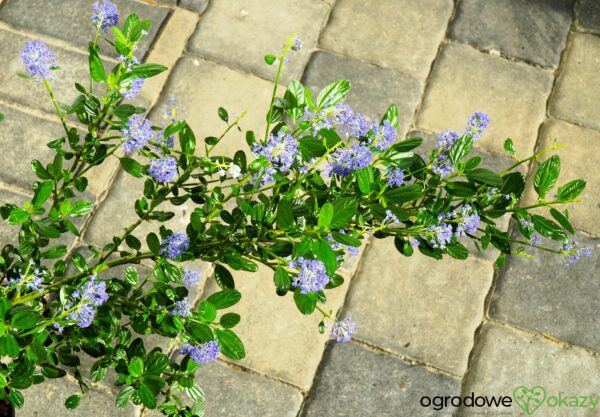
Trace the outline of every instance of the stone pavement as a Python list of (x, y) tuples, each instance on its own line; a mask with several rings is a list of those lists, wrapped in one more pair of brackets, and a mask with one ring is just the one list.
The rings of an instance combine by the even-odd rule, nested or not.
[[(300, 79), (314, 91), (336, 79), (348, 78), (354, 86), (348, 102), (369, 116), (380, 115), (390, 103), (398, 104), (401, 136), (417, 131), (431, 147), (433, 134), (446, 128), (462, 129), (467, 115), (475, 111), (489, 112), (492, 122), (488, 136), (476, 145), (490, 167), (507, 167), (511, 162), (502, 151), (503, 138), (511, 136), (521, 156), (548, 145), (555, 138), (569, 146), (561, 153), (563, 181), (584, 176), (588, 181), (588, 196), (571, 214), (578, 240), (594, 249), (592, 259), (566, 270), (559, 259), (541, 254), (533, 260), (511, 256), (503, 270), (494, 269), (492, 254), (475, 254), (467, 261), (436, 262), (422, 256), (401, 257), (391, 241), (372, 240), (359, 259), (343, 268), (347, 283), (332, 293), (329, 308), (353, 315), (359, 325), (354, 339), (346, 344), (330, 343), (315, 330), (319, 318), (299, 315), (290, 299), (273, 297), (271, 273), (239, 274), (240, 290), (256, 294), (242, 299), (239, 308), (243, 320), (238, 329), (247, 346), (247, 358), (237, 362), (221, 359), (199, 372), (198, 381), (206, 393), (206, 416), (403, 416), (466, 415), (451, 405), (440, 411), (420, 406), (422, 396), (482, 395), (511, 396), (516, 386), (543, 386), (549, 394), (600, 395), (600, 280), (599, 172), (600, 123), (600, 2), (594, 0), (213, 0), (116, 1), (122, 14), (134, 11), (155, 24), (140, 52), (146, 61), (164, 64), (172, 70), (147, 83), (140, 99), (157, 121), (162, 104), (174, 95), (186, 108), (186, 117), (199, 137), (214, 135), (222, 127), (215, 110), (220, 105), (232, 112), (248, 111), (241, 127), (255, 130), (262, 125), (275, 70), (263, 64), (264, 54), (277, 52), (291, 32), (302, 38), (305, 48), (293, 56), (283, 80)], [(0, 129), (3, 153), (0, 168), (0, 203), (21, 201), (31, 197), (29, 159), (47, 160), (50, 154), (44, 144), (61, 132), (41, 89), (13, 75), (21, 68), (19, 49), (27, 38), (42, 38), (51, 45), (63, 70), (53, 85), (62, 102), (74, 97), (73, 81), (86, 79), (86, 42), (92, 34), (87, 22), (91, 0), (37, 0), (0, 0), (0, 111), (7, 116)], [(97, 209), (82, 225), (84, 238), (71, 242), (72, 250), (84, 244), (105, 244), (134, 213), (132, 207), (139, 181), (120, 173), (114, 163), (94, 170), (90, 186)], [(109, 384), (95, 386), (76, 411), (64, 411), (63, 400), (78, 389), (71, 379), (29, 388), (25, 407), (17, 416), (157, 416), (156, 412), (131, 407), (121, 410), (113, 408), (115, 388)], [(547, 407), (536, 416), (592, 416), (594, 411)], [(227, 154), (246, 144), (237, 136), (220, 149)], [(0, 225), (0, 242), (14, 241), (14, 229)], [(516, 416), (527, 415), (514, 404), (507, 411)], [(177, 207), (179, 216), (188, 216), (192, 206)], [(204, 292), (214, 291), (214, 280), (208, 279)], [(211, 266), (201, 266), (207, 276)]]

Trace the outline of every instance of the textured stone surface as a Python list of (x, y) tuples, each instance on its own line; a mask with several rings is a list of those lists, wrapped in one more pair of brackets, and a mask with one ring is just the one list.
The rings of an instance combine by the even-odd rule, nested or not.
[(392, 239), (373, 240), (367, 250), (356, 277), (350, 289), (344, 310), (352, 314), (358, 324), (356, 338), (447, 370), (460, 376), (465, 372), (469, 353), (473, 344), (473, 333), (483, 318), (483, 303), (492, 281), (493, 270), (490, 262), (474, 258), (464, 261), (447, 258), (439, 262), (418, 253), (408, 259), (396, 251)]
[[(350, 342), (343, 344), (330, 344), (324, 356), (318, 378), (301, 415), (303, 417), (323, 416), (336, 417), (380, 416), (385, 417), (419, 417), (440, 415), (438, 411), (420, 406), (420, 400), (422, 396), (447, 395), (460, 395), (460, 382), (450, 377), (432, 372), (422, 366), (410, 365), (388, 355), (371, 351), (356, 343)], [(455, 409), (451, 407), (444, 411), (451, 411)]]
[(573, 0), (542, 0), (538, 1), (518, 0), (464, 0), (459, 3), (454, 20), (450, 27), (449, 36), (464, 43), (468, 43), (480, 49), (500, 51), (504, 55), (522, 59), (532, 63), (547, 67), (558, 67), (560, 58), (572, 20)]
[[(92, 13), (91, 1), (71, 0), (60, 0), (60, 7), (48, 7), (47, 0), (7, 0), (0, 11), (0, 19), (20, 29), (54, 37), (72, 43), (86, 51), (88, 42), (93, 41), (95, 30), (89, 19)], [(129, 13), (136, 13), (142, 19), (146, 19), (152, 21), (152, 27), (145, 39), (140, 42), (140, 47), (137, 54), (140, 58), (144, 56), (166, 17), (169, 9), (153, 6), (148, 3), (132, 0), (115, 0), (120, 16), (119, 24), (121, 27)], [(101, 42), (102, 53), (115, 57), (119, 54), (106, 42)], [(115, 39), (110, 30), (105, 34), (110, 40)]]
[(363, 113), (369, 117), (379, 119), (384, 115), (390, 104), (398, 105), (399, 120), (398, 139), (403, 137), (411, 122), (422, 91), (422, 84), (414, 79), (401, 74), (393, 70), (376, 67), (352, 58), (345, 57), (322, 51), (313, 53), (301, 82), (311, 89), (313, 97), (317, 97), (319, 91), (335, 80), (346, 79), (351, 82), (351, 90), (346, 103), (351, 105), (357, 111)]
[[(540, 150), (551, 146), (554, 139), (559, 143), (567, 146), (564, 148), (545, 155), (544, 160), (553, 154), (559, 154), (561, 158), (561, 172), (556, 185), (547, 195), (551, 198), (555, 195), (557, 188), (572, 180), (580, 178), (585, 179), (587, 183), (586, 188), (579, 197), (582, 201), (574, 205), (573, 209), (569, 211), (569, 219), (575, 228), (600, 235), (600, 225), (597, 220), (600, 213), (600, 173), (596, 170), (590, 168), (595, 166), (598, 160), (596, 150), (600, 144), (600, 132), (553, 119), (549, 119), (543, 126), (540, 137)], [(528, 185), (528, 193), (527, 204), (534, 203), (538, 195), (534, 193), (531, 181)]]
[[(513, 391), (519, 386), (531, 388), (542, 385), (548, 397), (557, 396), (562, 392), (562, 397), (590, 395), (595, 399), (598, 394), (600, 360), (578, 348), (569, 348), (546, 339), (541, 336), (535, 336), (509, 328), (488, 324), (483, 327), (478, 343), (474, 351), (470, 372), (465, 382), (464, 393), (474, 393), (479, 396), (512, 396)], [(547, 417), (595, 416), (598, 410), (582, 409), (577, 410), (563, 407), (549, 407), (546, 402), (533, 414)], [(511, 408), (489, 408), (493, 411), (509, 412), (516, 416), (528, 416), (514, 402)], [(486, 407), (475, 409), (479, 412), (486, 412)], [(472, 412), (474, 408), (467, 408), (463, 410)]]
[(58, 123), (54, 123), (22, 112), (0, 104), (0, 113), (4, 114), (5, 118), (0, 127), (0, 146), (2, 150), (2, 162), (0, 166), (0, 180), (19, 187), (24, 190), (30, 192), (32, 182), (37, 179), (31, 168), (30, 163), (31, 159), (37, 159), (44, 164), (51, 162), (54, 156), (54, 150), (47, 147), (46, 143), (60, 136), (64, 132)]
[(572, 41), (567, 51), (565, 63), (556, 82), (556, 87), (551, 101), (550, 112), (554, 116), (593, 128), (600, 129), (600, 108), (596, 105), (600, 99), (600, 81), (597, 76), (597, 69), (600, 64), (600, 38), (594, 35), (573, 33)]
[[(493, 295), (489, 313), (491, 317), (504, 321), (514, 323), (522, 327), (538, 332), (544, 332), (560, 339), (598, 351), (600, 347), (600, 336), (595, 312), (600, 308), (600, 300), (596, 295), (600, 287), (597, 278), (597, 273), (600, 269), (600, 240), (589, 238), (579, 233), (575, 237), (581, 246), (589, 246), (592, 252), (592, 258), (583, 257), (571, 267), (563, 266), (560, 256), (542, 251), (527, 251), (535, 255), (534, 260), (517, 256), (510, 256), (506, 267), (501, 270)], [(515, 238), (522, 238), (519, 233)]]
[(265, 125), (265, 115), (269, 105), (272, 92), (273, 84), (260, 78), (188, 55), (181, 59), (175, 68), (152, 117), (154, 121), (159, 118), (162, 105), (166, 104), (170, 97), (175, 97), (184, 108), (182, 117), (188, 121), (193, 129), (199, 145), (203, 144), (203, 138), (210, 136), (219, 136), (227, 126), (218, 116), (217, 111), (218, 107), (223, 107), (228, 110), (230, 117), (248, 111), (240, 122), (242, 133), (234, 129), (215, 147), (214, 153), (232, 156), (239, 149), (250, 151), (245, 140), (245, 130), (254, 130), (258, 139), (264, 135)]
[[(44, 110), (49, 113), (55, 114), (55, 110), (46, 90), (43, 86), (37, 85), (31, 80), (20, 78), (16, 74), (24, 71), (24, 65), (20, 56), (20, 51), (24, 44), (29, 39), (13, 33), (0, 30), (0, 54), (3, 58), (0, 62), (0, 96), (27, 106)], [(74, 83), (89, 80), (88, 60), (85, 55), (58, 47), (49, 45), (50, 49), (54, 52), (59, 70), (55, 72), (51, 85), (57, 100), (63, 103), (71, 103), (80, 94), (74, 87)], [(42, 140), (43, 145), (51, 139), (45, 136)]]
[(280, 53), (290, 34), (294, 34), (305, 43), (299, 52), (289, 51), (289, 62), (285, 64), (282, 78), (284, 82), (294, 79), (299, 79), (309, 57), (311, 48), (315, 46), (322, 26), (329, 12), (328, 6), (320, 0), (308, 0), (301, 2), (290, 0), (282, 0), (266, 3), (262, 0), (245, 0), (236, 2), (216, 1), (210, 2), (190, 43), (190, 49), (207, 58), (260, 75), (269, 79), (275, 79), (278, 63), (268, 66), (263, 59), (264, 55)]
[(64, 405), (65, 400), (72, 395), (80, 394), (80, 389), (77, 383), (65, 378), (47, 380), (42, 384), (33, 386), (24, 391), (25, 399), (24, 407), (16, 411), (16, 417), (40, 417), (61, 416), (84, 417), (94, 416), (95, 417), (136, 417), (138, 412), (134, 406), (130, 403), (126, 408), (122, 409), (115, 407), (115, 397), (100, 390), (92, 388), (81, 400), (79, 407), (74, 410), (67, 410)]
[(595, 0), (580, 0), (577, 7), (576, 13), (577, 19), (577, 23), (581, 28), (595, 32), (600, 34), (600, 3)]
[(206, 9), (209, 3), (209, 0), (180, 0), (180, 4), (179, 5), (197, 13), (203, 13)]
[[(288, 382), (304, 390), (309, 390), (329, 336), (319, 334), (317, 326), (322, 316), (317, 312), (307, 316), (301, 314), (295, 305), (292, 292), (284, 297), (277, 296), (273, 282), (273, 271), (262, 265), (257, 273), (233, 271), (237, 289), (242, 293), (242, 300), (229, 310), (241, 314), (242, 320), (234, 329), (243, 341), (246, 348), (246, 359), (234, 362), (256, 371)], [(328, 302), (322, 308), (326, 311), (333, 310), (334, 315), (341, 306), (348, 288), (348, 279), (342, 286), (326, 291)], [(219, 290), (214, 280), (209, 280), (204, 291), (207, 296)]]
[(328, 23), (323, 32), (320, 42), (325, 48), (358, 58), (364, 61), (384, 67), (397, 69), (420, 80), (424, 80), (436, 55), (440, 42), (444, 36), (453, 6), (452, 0), (411, 0), (403, 1), (400, 7), (396, 2), (353, 0), (337, 0)]
[(520, 154), (528, 154), (534, 149), (538, 128), (544, 117), (547, 98), (552, 85), (552, 74), (546, 71), (485, 54), (464, 45), (454, 44), (446, 44), (436, 62), (418, 117), (417, 125), (430, 131), (441, 131), (447, 128), (458, 131), (465, 130), (467, 116), (478, 110), (489, 114), (491, 121), (486, 137), (478, 142), (477, 146), (503, 153), (502, 146), (505, 138), (511, 137)]

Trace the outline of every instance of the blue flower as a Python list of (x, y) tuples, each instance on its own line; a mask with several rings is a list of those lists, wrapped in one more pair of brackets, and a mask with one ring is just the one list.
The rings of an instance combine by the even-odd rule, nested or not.
[(327, 275), (324, 263), (318, 260), (304, 259), (303, 257), (299, 257), (296, 261), (291, 261), (289, 265), (292, 268), (298, 269), (299, 271), (298, 275), (293, 278), (292, 285), (297, 288), (300, 288), (300, 292), (303, 294), (310, 292), (317, 292), (323, 290), (331, 278)]
[(476, 112), (468, 117), (467, 127), (467, 131), (472, 133), (473, 137), (476, 139), (480, 137), (484, 133), (488, 126), (490, 122), (490, 118), (486, 113), (482, 112)]
[(325, 171), (329, 176), (336, 175), (343, 177), (350, 175), (354, 171), (364, 168), (370, 164), (373, 155), (370, 148), (362, 144), (355, 144), (349, 148), (337, 149), (331, 156), (332, 160), (325, 170)]
[(338, 320), (334, 323), (330, 337), (335, 340), (339, 342), (348, 342), (351, 338), (352, 334), (356, 331), (356, 324), (353, 319), (351, 315), (342, 320)]
[(122, 94), (125, 99), (132, 100), (138, 95), (144, 85), (145, 79), (141, 78), (135, 78), (131, 83), (126, 90), (122, 92)]
[(457, 133), (447, 129), (437, 135), (438, 140), (436, 144), (436, 149), (442, 149), (446, 151), (451, 149), (454, 144), (459, 137)]
[(384, 225), (395, 223), (399, 223), (399, 219), (393, 214), (391, 210), (390, 211), (389, 209), (385, 211), (386, 216), (385, 217), (381, 223)]
[(85, 328), (91, 325), (96, 313), (96, 308), (106, 302), (110, 298), (106, 291), (106, 283), (103, 281), (96, 281), (95, 276), (91, 276), (90, 280), (79, 286), (71, 295), (73, 301), (66, 305), (67, 309), (71, 309), (75, 305), (75, 309), (69, 314), (68, 319), (75, 321), (80, 328)]
[[(335, 251), (342, 250), (350, 256), (355, 258), (359, 252), (359, 248), (354, 246), (344, 245), (340, 243), (335, 241), (332, 235), (327, 235), (326, 240), (330, 242), (329, 244), (331, 248)], [(338, 233), (346, 235), (347, 233), (343, 230), (339, 230)]]
[(466, 234), (472, 234), (477, 231), (480, 223), (480, 217), (473, 209), (470, 205), (466, 204), (461, 209), (460, 215), (455, 215), (453, 218), (457, 223), (455, 235), (458, 237), (462, 237)]
[(126, 123), (126, 128), (121, 129), (121, 134), (127, 140), (123, 143), (123, 147), (126, 153), (130, 153), (135, 150), (139, 150), (145, 146), (153, 138), (154, 134), (152, 127), (152, 123), (142, 115), (133, 115)]
[(175, 158), (169, 157), (164, 158), (152, 160), (150, 168), (148, 169), (148, 173), (155, 179), (160, 182), (173, 182), (177, 175), (177, 162)]
[(385, 150), (389, 148), (394, 141), (396, 134), (396, 130), (386, 119), (381, 126), (378, 126), (373, 129), (373, 136), (371, 140), (371, 144), (380, 152)]
[(56, 66), (56, 60), (54, 55), (45, 42), (38, 40), (31, 40), (26, 42), (21, 51), (21, 57), (25, 65), (25, 68), (28, 74), (32, 77), (36, 77), (36, 79), (49, 80), (53, 78), (52, 67)]
[(451, 225), (447, 224), (441, 221), (438, 226), (431, 226), (424, 229), (427, 231), (432, 232), (429, 241), (432, 247), (435, 248), (445, 249), (448, 243), (450, 243), (453, 235), (453, 231)]
[(177, 301), (171, 312), (174, 316), (175, 315), (182, 317), (188, 317), (191, 313), (191, 304), (187, 298), (185, 298), (180, 301)]
[(591, 249), (588, 247), (579, 247), (579, 243), (577, 241), (573, 241), (573, 243), (568, 242), (564, 244), (562, 250), (566, 252), (563, 255), (564, 265), (569, 267), (573, 265), (580, 259), (582, 255), (588, 258), (591, 257)]
[(189, 239), (186, 234), (179, 232), (174, 232), (163, 240), (161, 246), (160, 254), (165, 255), (167, 258), (172, 260), (182, 255), (189, 247)]
[(281, 130), (277, 133), (277, 136), (270, 134), (266, 144), (264, 145), (258, 144), (254, 146), (253, 151), (257, 154), (265, 157), (282, 173), (288, 171), (294, 162), (298, 151), (298, 142), (288, 133)]
[(390, 168), (387, 171), (388, 179), (387, 184), (391, 187), (399, 187), (403, 185), (404, 183), (404, 173), (402, 169), (398, 169)]
[(359, 113), (355, 113), (352, 108), (352, 107), (346, 104), (338, 104), (335, 109), (329, 126), (334, 126), (338, 132), (348, 137), (357, 137), (355, 138), (366, 136), (373, 126), (368, 121), (365, 116)]
[(187, 268), (186, 267), (183, 271), (183, 276), (181, 280), (181, 281), (187, 288), (192, 287), (197, 284), (200, 280), (200, 271), (196, 270), (191, 270)]
[(199, 346), (185, 343), (181, 346), (179, 353), (182, 355), (189, 355), (192, 360), (200, 364), (206, 364), (211, 362), (215, 360), (220, 352), (220, 348), (217, 343), (213, 339)]
[(297, 37), (295, 37), (292, 43), (291, 48), (294, 51), (299, 51), (302, 47), (303, 43), (301, 39)]
[(442, 179), (450, 175), (453, 171), (454, 167), (450, 159), (446, 154), (442, 153), (434, 160), (431, 168), (434, 173), (439, 175)]
[(101, 31), (104, 32), (110, 27), (118, 25), (119, 15), (116, 5), (112, 2), (107, 0), (103, 0), (101, 5), (99, 2), (94, 2), (92, 6), (93, 8), (93, 12), (91, 16), (91, 21), (96, 27), (100, 27)]

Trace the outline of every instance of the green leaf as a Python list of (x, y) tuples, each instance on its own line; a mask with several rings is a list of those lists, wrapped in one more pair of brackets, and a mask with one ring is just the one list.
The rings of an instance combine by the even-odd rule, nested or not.
[(9, 356), (14, 358), (18, 356), (20, 352), (20, 348), (14, 336), (10, 333), (6, 333), (4, 336), (0, 337), (0, 356)]
[(66, 255), (67, 251), (67, 247), (64, 245), (58, 245), (41, 252), (40, 255), (41, 258), (50, 259), (55, 259), (60, 258)]
[(564, 201), (569, 200), (575, 199), (585, 189), (586, 185), (586, 181), (579, 179), (571, 181), (564, 185), (558, 188), (557, 194), (557, 198)]
[(371, 191), (371, 186), (374, 181), (374, 173), (372, 168), (369, 166), (357, 171), (357, 180), (360, 191), (364, 194), (369, 194)]
[(291, 284), (291, 280), (289, 275), (287, 271), (282, 267), (278, 266), (275, 271), (274, 276), (274, 282), (278, 293), (283, 293), (287, 292)]
[(230, 358), (235, 360), (239, 360), (245, 358), (245, 350), (244, 346), (242, 342), (236, 334), (230, 330), (226, 329), (215, 329), (215, 333), (219, 346), (221, 349), (221, 353)]
[(52, 180), (47, 180), (40, 184), (38, 187), (32, 200), (33, 205), (40, 206), (44, 204), (48, 199), (51, 195), (53, 190), (54, 184)]
[(555, 220), (557, 220), (560, 225), (571, 234), (574, 234), (574, 230), (567, 217), (554, 208), (550, 208), (550, 213)]
[(276, 223), (278, 228), (283, 230), (291, 228), (295, 225), (293, 212), (292, 205), (291, 201), (282, 198), (278, 203), (277, 212)]
[(327, 149), (320, 140), (310, 137), (306, 137), (299, 140), (299, 147), (302, 157), (304, 161), (309, 161), (320, 157), (326, 153)]
[(94, 205), (92, 202), (85, 200), (78, 200), (73, 206), (70, 212), (70, 216), (77, 217), (85, 216), (87, 214), (92, 210)]
[(241, 298), (241, 293), (234, 289), (227, 289), (213, 294), (207, 298), (207, 301), (214, 305), (218, 309), (224, 309), (232, 306), (239, 302)]
[(64, 377), (66, 375), (66, 371), (53, 365), (49, 364), (46, 364), (42, 365), (42, 373), (46, 378), (53, 379)]
[(65, 400), (65, 407), (68, 409), (74, 409), (78, 407), (80, 403), (81, 399), (81, 395), (72, 395)]
[(12, 316), (11, 321), (11, 327), (17, 329), (21, 330), (25, 330), (30, 329), (36, 326), (40, 319), (39, 315), (29, 309), (18, 312)]
[(234, 280), (232, 275), (227, 268), (220, 264), (215, 264), (215, 278), (218, 285), (223, 289), (234, 289), (235, 285)]
[(129, 398), (134, 394), (135, 390), (135, 388), (131, 386), (124, 386), (119, 393), (116, 398), (116, 404), (117, 408), (123, 408), (127, 406)]
[(140, 240), (136, 237), (132, 235), (127, 235), (125, 239), (127, 246), (134, 250), (139, 251), (141, 248), (141, 244)]
[(157, 403), (155, 395), (147, 385), (143, 383), (138, 386), (137, 392), (142, 403), (148, 408), (152, 409), (156, 408)]
[(470, 171), (465, 174), (468, 179), (475, 182), (496, 187), (501, 187), (503, 183), (502, 178), (497, 174), (487, 169), (483, 168), (477, 168)]
[(534, 188), (540, 198), (544, 198), (547, 192), (551, 190), (558, 178), (560, 171), (560, 156), (554, 155), (540, 165), (534, 177)]
[(160, 252), (160, 242), (157, 235), (155, 233), (151, 233), (147, 235), (146, 240), (147, 244), (149, 248), (154, 254), (158, 255)]
[(219, 118), (225, 122), (228, 122), (229, 118), (228, 113), (226, 109), (222, 107), (219, 107), (218, 110), (218, 114)]
[(315, 310), (317, 303), (316, 297), (311, 293), (303, 294), (301, 293), (298, 287), (294, 292), (294, 301), (298, 309), (302, 314), (306, 315), (310, 314)]
[(274, 55), (269, 54), (264, 56), (264, 60), (268, 65), (272, 65), (275, 61), (277, 57)]
[(211, 302), (207, 301), (202, 301), (199, 305), (198, 309), (199, 317), (203, 322), (210, 323), (214, 322), (216, 318), (217, 312), (216, 308)]
[(352, 218), (355, 214), (357, 210), (357, 203), (356, 199), (349, 197), (343, 197), (336, 199), (333, 203), (333, 218), (329, 225), (329, 229), (334, 229), (343, 228)]
[(144, 371), (144, 363), (143, 359), (137, 356), (133, 357), (128, 365), (128, 368), (129, 374), (136, 378), (137, 378), (143, 375)]
[(60, 237), (60, 233), (57, 229), (50, 225), (40, 222), (34, 222), (34, 227), (37, 233), (41, 235), (42, 236), (50, 238), (55, 239)]
[(208, 341), (213, 340), (214, 338), (211, 328), (207, 325), (195, 320), (188, 320), (186, 325), (186, 329), (190, 335), (196, 342), (200, 343), (204, 343)]
[(89, 50), (89, 66), (90, 74), (93, 80), (97, 82), (106, 82), (106, 75), (102, 61), (94, 48), (90, 47)]
[(133, 159), (128, 157), (121, 157), (120, 160), (120, 164), (123, 169), (127, 172), (135, 177), (139, 178), (143, 177), (143, 167), (140, 163)]
[(350, 82), (346, 80), (338, 80), (325, 87), (318, 95), (316, 105), (318, 109), (323, 109), (332, 107), (345, 99), (349, 92), (350, 86)]
[(535, 230), (539, 232), (542, 236), (550, 238), (554, 240), (562, 240), (567, 239), (561, 228), (554, 222), (539, 215), (533, 214), (531, 216), (532, 220)]
[(516, 151), (512, 139), (508, 138), (504, 141), (503, 147), (506, 152), (511, 155), (515, 155)]
[(471, 134), (465, 134), (456, 140), (449, 153), (450, 159), (454, 165), (458, 165), (458, 164), (471, 150), (473, 145), (474, 139)]
[(240, 322), (241, 318), (239, 314), (233, 313), (228, 313), (223, 315), (220, 319), (220, 323), (222, 327), (227, 328), (232, 328), (238, 324)]
[(361, 245), (361, 241), (358, 239), (350, 235), (332, 231), (331, 234), (334, 240), (345, 245), (354, 247), (358, 247)]
[(387, 201), (400, 204), (415, 200), (421, 197), (423, 193), (423, 187), (419, 184), (413, 184), (404, 186), (388, 189), (384, 192), (384, 197)]
[(18, 390), (16, 389), (12, 389), (8, 395), (10, 403), (16, 408), (20, 408), (23, 406), (24, 402), (24, 397), (22, 393)]
[(423, 139), (419, 137), (413, 137), (415, 138), (410, 138), (393, 145), (390, 149), (396, 153), (403, 153), (408, 152), (418, 147), (423, 143)]
[(456, 242), (448, 245), (446, 249), (448, 254), (449, 255), (454, 258), (458, 259), (463, 260), (468, 258), (469, 251), (468, 250), (465, 246), (458, 242)]
[(9, 217), (6, 220), (9, 224), (16, 225), (24, 223), (29, 220), (29, 213), (25, 210), (21, 208), (17, 207), (16, 207), (11, 210)]
[(321, 208), (319, 213), (318, 222), (318, 227), (322, 229), (327, 229), (333, 218), (334, 212), (334, 206), (330, 203), (325, 203)]
[(390, 105), (384, 117), (384, 120), (387, 120), (394, 128), (398, 128), (398, 110), (396, 104), (391, 104), (393, 105)]
[(506, 258), (506, 255), (504, 254), (500, 254), (496, 260), (495, 262), (495, 266), (499, 268), (501, 268), (504, 266)]
[(167, 67), (159, 64), (142, 64), (136, 66), (132, 68), (132, 70), (124, 75), (123, 80), (124, 81), (132, 80), (138, 78), (149, 78), (159, 74), (167, 70)]
[(128, 266), (125, 272), (125, 281), (131, 285), (133, 286), (137, 285), (137, 284), (139, 280), (139, 274), (136, 268), (132, 266)]
[(31, 161), (31, 167), (33, 171), (37, 177), (44, 180), (46, 179), (50, 179), (51, 177), (47, 170), (44, 168), (40, 161), (34, 159), (34, 160)]
[(0, 320), (2, 320), (6, 317), (6, 313), (10, 311), (12, 307), (10, 302), (7, 298), (3, 297), (0, 297)]
[(469, 197), (474, 196), (477, 192), (477, 187), (467, 182), (450, 182), (446, 184), (446, 189), (450, 195), (461, 197)]
[(74, 253), (71, 259), (71, 261), (76, 268), (81, 272), (86, 271), (87, 269), (87, 264), (85, 259), (81, 254), (76, 252), (77, 253)]
[(169, 363), (169, 359), (167, 355), (163, 353), (159, 352), (155, 352), (146, 360), (145, 367), (145, 374), (155, 375), (159, 375), (165, 370)]

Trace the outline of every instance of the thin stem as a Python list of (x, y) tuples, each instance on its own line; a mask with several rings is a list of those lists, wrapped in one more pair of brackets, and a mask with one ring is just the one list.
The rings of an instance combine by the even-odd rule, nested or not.
[(279, 57), (279, 63), (274, 84), (271, 100), (270, 102), (264, 139), (266, 140), (268, 136), (270, 125), (270, 121), (277, 90), (281, 73), (283, 68), (283, 64), (285, 60), (285, 57), (290, 48), (295, 35), (292, 34), (288, 39), (282, 53)]
[[(102, 22), (100, 22), (97, 26), (97, 28), (92, 48), (93, 49), (95, 50), (99, 36), (101, 28)], [(92, 93), (93, 89), (93, 80), (91, 74), (90, 75), (90, 89), (89, 87), (90, 94)]]
[(68, 137), (69, 131), (65, 121), (64, 117), (55, 98), (52, 90), (49, 83), (44, 78), (43, 83), (45, 87), (48, 92), (55, 109), (57, 114), (59, 117), (66, 134), (67, 134)]

